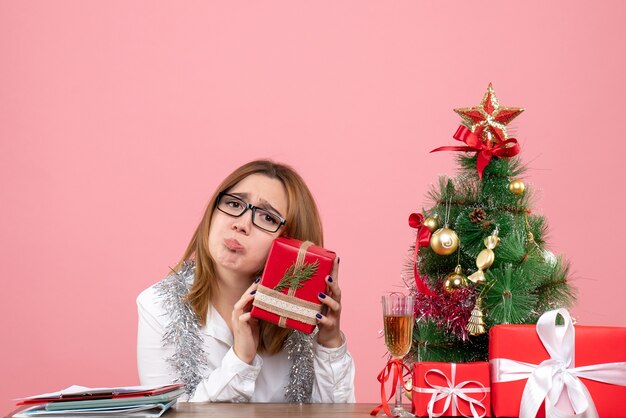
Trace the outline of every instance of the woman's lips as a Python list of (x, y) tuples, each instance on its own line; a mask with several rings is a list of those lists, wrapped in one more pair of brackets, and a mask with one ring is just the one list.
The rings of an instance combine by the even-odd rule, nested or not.
[(244, 247), (235, 239), (226, 239), (225, 238), (224, 243), (227, 248), (232, 251), (240, 251), (244, 250)]

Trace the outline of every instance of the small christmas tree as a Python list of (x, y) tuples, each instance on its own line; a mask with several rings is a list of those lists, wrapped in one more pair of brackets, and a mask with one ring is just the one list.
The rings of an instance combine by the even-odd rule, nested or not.
[(534, 323), (544, 311), (572, 305), (574, 293), (568, 282), (568, 264), (545, 248), (547, 227), (544, 217), (531, 213), (531, 192), (520, 178), (525, 170), (519, 158), (519, 146), (516, 140), (507, 136), (507, 125), (525, 109), (500, 106), (491, 84), (479, 106), (454, 110), (463, 118), (463, 124), (453, 137), (466, 145), (441, 147), (432, 151), (463, 151), (458, 156), (460, 174), (454, 178), (442, 178), (428, 195), (434, 206), (420, 214), (411, 214), (409, 224), (417, 230), (417, 238), (407, 270), (407, 284), (416, 295), (416, 321), (411, 355), (415, 361), (465, 362), (486, 360), (488, 353), (488, 329), (497, 324)]

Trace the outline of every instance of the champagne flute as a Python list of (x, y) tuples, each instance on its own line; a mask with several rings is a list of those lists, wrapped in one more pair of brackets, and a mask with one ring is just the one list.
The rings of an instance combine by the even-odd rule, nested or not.
[[(402, 360), (408, 353), (411, 347), (414, 319), (414, 310), (415, 300), (414, 296), (408, 296), (398, 293), (392, 293), (382, 297), (385, 343), (389, 352), (394, 360)], [(394, 417), (413, 417), (414, 415), (407, 411), (402, 406), (402, 397), (404, 389), (402, 382), (402, 376), (400, 376), (395, 395), (395, 403), (394, 407), (391, 411)]]

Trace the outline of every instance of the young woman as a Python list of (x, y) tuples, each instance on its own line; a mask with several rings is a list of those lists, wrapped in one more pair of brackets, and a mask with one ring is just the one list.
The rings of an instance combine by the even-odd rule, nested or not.
[(166, 384), (177, 381), (187, 384), (188, 401), (236, 402), (354, 402), (354, 362), (347, 351), (345, 339), (340, 329), (341, 293), (338, 284), (338, 257), (327, 281), (327, 292), (319, 294), (319, 300), (324, 306), (323, 315), (318, 315), (318, 331), (311, 336), (252, 318), (250, 312), (257, 284), (273, 240), (283, 235), (323, 246), (323, 236), (320, 218), (314, 199), (301, 177), (291, 167), (264, 160), (259, 160), (243, 165), (225, 179), (212, 197), (181, 261), (170, 275), (141, 293), (137, 299), (139, 317), (138, 332), (138, 370), (142, 385)]

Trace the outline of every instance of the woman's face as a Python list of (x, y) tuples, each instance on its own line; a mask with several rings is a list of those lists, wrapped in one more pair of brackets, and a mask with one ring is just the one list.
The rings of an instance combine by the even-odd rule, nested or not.
[[(252, 210), (249, 209), (239, 217), (234, 217), (222, 212), (218, 209), (214, 209), (209, 235), (209, 251), (212, 258), (216, 261), (218, 272), (223, 269), (233, 271), (245, 275), (251, 276), (261, 270), (266, 260), (272, 242), (280, 233), (280, 229), (273, 233), (261, 229), (252, 224)], [(284, 187), (280, 181), (262, 174), (252, 174), (242, 180), (229, 190), (229, 194), (237, 196), (242, 200), (260, 208), (274, 212), (284, 218), (287, 212), (287, 195)]]

